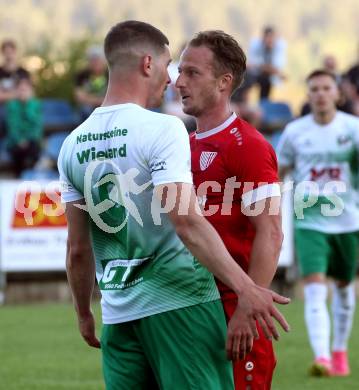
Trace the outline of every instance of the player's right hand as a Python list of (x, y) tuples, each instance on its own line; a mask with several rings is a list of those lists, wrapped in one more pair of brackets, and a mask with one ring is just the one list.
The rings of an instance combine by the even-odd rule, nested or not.
[(262, 328), (267, 339), (279, 339), (279, 334), (274, 324), (272, 317), (276, 319), (283, 329), (288, 332), (290, 328), (284, 317), (275, 306), (274, 303), (285, 304), (289, 303), (290, 299), (282, 296), (270, 290), (252, 284), (238, 296), (238, 302), (237, 307), (232, 317), (229, 322), (228, 327), (226, 349), (228, 358), (232, 360), (244, 359), (246, 354), (250, 352), (253, 346), (253, 341), (258, 338), (258, 333), (256, 325), (256, 320)]
[(100, 342), (97, 338), (95, 332), (95, 321), (92, 312), (90, 312), (85, 316), (79, 316), (78, 319), (78, 324), (80, 332), (83, 338), (89, 346), (96, 348), (101, 348)]

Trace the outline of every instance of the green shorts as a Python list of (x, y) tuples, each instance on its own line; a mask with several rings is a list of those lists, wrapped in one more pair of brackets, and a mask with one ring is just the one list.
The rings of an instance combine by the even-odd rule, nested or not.
[(332, 277), (337, 280), (344, 281), (352, 281), (355, 277), (357, 267), (358, 249), (358, 237), (357, 233), (329, 234), (307, 229), (295, 229), (295, 242), (296, 252), (302, 276), (307, 276), (314, 273), (322, 273)]
[(171, 311), (124, 323), (103, 326), (101, 342), (104, 376), (107, 390), (192, 390), (234, 390), (232, 363), (226, 359), (225, 347), (226, 331), (226, 323), (221, 301), (220, 300)]

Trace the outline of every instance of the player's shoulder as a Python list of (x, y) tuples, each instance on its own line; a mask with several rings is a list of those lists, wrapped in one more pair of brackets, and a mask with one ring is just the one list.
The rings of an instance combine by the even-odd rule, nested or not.
[(58, 158), (58, 163), (64, 163), (65, 161), (69, 161), (73, 155), (74, 150), (78, 141), (78, 137), (81, 136), (84, 127), (82, 123), (79, 126), (72, 131), (67, 136), (64, 140), (61, 147)]
[(359, 119), (358, 117), (348, 113), (346, 113), (342, 111), (338, 111), (337, 114), (337, 119), (342, 122), (342, 123), (351, 127), (353, 126), (354, 127), (359, 128)]
[(237, 117), (228, 130), (227, 137), (230, 149), (240, 149), (248, 151), (252, 150), (265, 149), (271, 149), (271, 145), (259, 131), (252, 125), (246, 121), (242, 119)]
[(146, 110), (147, 116), (155, 121), (163, 123), (166, 125), (170, 124), (171, 125), (179, 126), (184, 127), (184, 124), (182, 120), (176, 116), (159, 112), (152, 111), (144, 109), (145, 112)]
[(71, 131), (65, 139), (62, 146), (65, 147), (70, 147), (71, 145), (76, 143), (77, 139), (77, 137), (84, 133), (88, 127), (89, 118), (86, 119), (86, 120), (79, 125), (73, 130)]
[(294, 135), (298, 133), (302, 133), (305, 131), (310, 131), (311, 127), (314, 123), (313, 116), (311, 113), (308, 114), (293, 120), (289, 122), (286, 126), (284, 130), (285, 131), (287, 135)]
[(139, 107), (139, 111), (138, 113), (140, 117), (138, 119), (141, 123), (147, 127), (149, 126), (153, 127), (153, 131), (156, 132), (171, 131), (171, 129), (177, 129), (183, 132), (183, 131), (187, 134), (183, 121), (179, 118), (173, 115), (166, 114), (161, 112), (154, 111)]

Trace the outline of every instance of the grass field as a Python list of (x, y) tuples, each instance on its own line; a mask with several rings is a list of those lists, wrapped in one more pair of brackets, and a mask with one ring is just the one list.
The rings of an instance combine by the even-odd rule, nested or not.
[[(77, 332), (75, 316), (71, 305), (63, 304), (11, 306), (0, 307), (0, 389), (13, 390), (68, 390), (72, 389), (87, 390), (99, 390), (104, 389), (101, 370), (101, 358), (98, 350), (88, 348), (82, 341)], [(350, 357), (353, 374), (347, 378), (309, 378), (306, 374), (308, 365), (311, 361), (311, 354), (306, 337), (303, 319), (303, 305), (301, 301), (295, 301), (283, 311), (292, 325), (292, 330), (290, 334), (282, 336), (281, 340), (276, 346), (278, 362), (272, 389), (277, 390), (326, 390), (359, 389), (359, 333), (355, 325), (351, 341)], [(99, 307), (95, 306), (96, 314), (99, 318)], [(358, 324), (359, 311), (356, 316), (356, 324)]]

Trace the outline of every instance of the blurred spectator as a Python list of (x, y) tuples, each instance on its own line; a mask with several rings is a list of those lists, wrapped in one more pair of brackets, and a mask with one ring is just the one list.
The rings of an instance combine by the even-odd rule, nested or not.
[(343, 87), (344, 93), (347, 97), (350, 102), (351, 108), (351, 113), (359, 117), (359, 61), (349, 69), (344, 75)]
[(262, 113), (260, 107), (257, 107), (250, 104), (249, 99), (249, 95), (250, 89), (244, 85), (237, 89), (233, 94), (231, 98), (231, 109), (241, 118), (245, 120), (255, 127), (260, 128), (262, 117)]
[(18, 58), (17, 47), (15, 42), (11, 40), (4, 40), (1, 45), (1, 54), (3, 58), (2, 66), (1, 64), (0, 69), (0, 103), (15, 98), (16, 91), (16, 84), (19, 78), (29, 77), (29, 73), (23, 68), (18, 64)]
[(19, 176), (23, 170), (32, 168), (38, 159), (40, 152), (40, 146), (43, 133), (40, 101), (34, 97), (33, 85), (29, 77), (25, 77), (18, 80), (15, 91), (16, 98), (8, 100), (5, 107), (7, 130), (5, 141), (6, 145), (16, 176)]
[(6, 101), (15, 97), (15, 89), (17, 81), (20, 77), (28, 77), (29, 73), (23, 68), (18, 64), (18, 56), (16, 43), (12, 40), (4, 40), (1, 45), (1, 49), (2, 61), (0, 68), (0, 136), (2, 136), (5, 131), (5, 109), (3, 103), (7, 102)]
[(352, 66), (346, 73), (347, 78), (350, 83), (355, 87), (356, 91), (359, 91), (359, 62), (358, 62)]
[(260, 99), (268, 99), (273, 85), (278, 83), (281, 80), (285, 79), (283, 71), (286, 61), (286, 45), (283, 39), (278, 37), (275, 30), (271, 25), (264, 28), (262, 38), (253, 39), (249, 48), (247, 77), (252, 78), (253, 82), (257, 83), (260, 88)]
[(328, 54), (323, 57), (322, 63), (323, 69), (333, 74), (336, 78), (338, 83), (340, 82), (340, 78), (341, 78), (338, 68), (336, 57), (334, 55)]
[(93, 46), (89, 48), (87, 55), (88, 66), (76, 75), (75, 84), (75, 99), (80, 107), (81, 120), (85, 120), (96, 107), (100, 106), (105, 95), (108, 81), (108, 76), (107, 67), (104, 56), (103, 49), (99, 46)]

